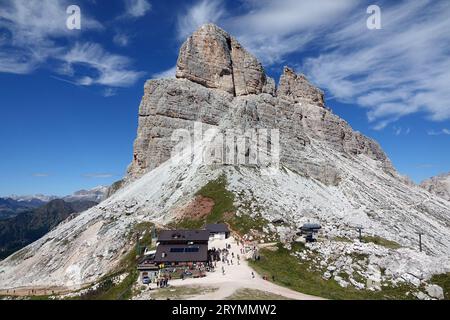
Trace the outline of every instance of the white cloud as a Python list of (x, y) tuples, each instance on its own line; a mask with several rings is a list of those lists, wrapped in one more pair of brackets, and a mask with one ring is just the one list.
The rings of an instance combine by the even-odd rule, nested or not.
[(224, 18), (226, 11), (223, 4), (221, 0), (202, 0), (197, 2), (191, 7), (182, 15), (178, 16), (178, 37), (180, 40), (184, 40), (200, 26), (206, 23), (219, 23), (220, 19)]
[(103, 96), (108, 98), (109, 97), (115, 96), (117, 93), (117, 89), (113, 88), (107, 88), (103, 90)]
[[(0, 25), (11, 32), (12, 38), (14, 44), (28, 44), (42, 41), (50, 44), (55, 37), (75, 35), (74, 30), (68, 30), (66, 26), (66, 20), (68, 16), (66, 10), (69, 4), (68, 0), (16, 0), (1, 4), (0, 17)], [(102, 25), (90, 17), (86, 12), (82, 11), (82, 29), (101, 29)]]
[(134, 84), (143, 74), (142, 72), (133, 71), (128, 68), (131, 62), (128, 58), (120, 55), (111, 54), (103, 50), (101, 46), (95, 43), (86, 43), (82, 44), (78, 43), (67, 53), (60, 58), (71, 66), (79, 64), (95, 69), (97, 73), (96, 77), (88, 76), (80, 77), (77, 82), (82, 85), (88, 86), (95, 84), (114, 87), (126, 87)]
[(0, 47), (0, 72), (6, 73), (23, 74), (27, 74), (33, 71), (36, 67), (37, 62), (36, 59), (31, 52), (21, 52), (20, 50), (10, 49), (4, 49)]
[(175, 78), (176, 70), (176, 66), (174, 66), (166, 70), (153, 74), (152, 75), (152, 79), (160, 79)]
[[(50, 62), (56, 62), (56, 66), (52, 67), (53, 71), (71, 78), (64, 80), (82, 85), (92, 85), (96, 84), (105, 86), (120, 87), (132, 85), (143, 73), (132, 70), (130, 60), (125, 57), (107, 52), (98, 44), (76, 42), (75, 46), (67, 45), (67, 40), (78, 40), (81, 34), (78, 30), (68, 30), (66, 26), (68, 0), (17, 0), (0, 4), (0, 66), (0, 72), (20, 74), (28, 74)], [(83, 34), (88, 31), (103, 29), (101, 24), (90, 17), (81, 6), (82, 18), (82, 28)], [(81, 71), (76, 68), (79, 64), (87, 67)]]
[(0, 54), (0, 72), (23, 74), (31, 72), (44, 60), (61, 50), (54, 42), (54, 38), (66, 35), (70, 35), (65, 25), (66, 13), (61, 1), (31, 1), (19, 0), (7, 2), (0, 4), (0, 32), (2, 32), (2, 38)]
[(353, 16), (345, 27), (324, 37), (322, 42), (330, 43), (335, 47), (331, 52), (307, 59), (303, 65), (303, 70), (320, 86), (327, 89), (338, 100), (357, 104), (368, 109), (368, 120), (374, 123), (374, 128), (380, 129), (404, 116), (419, 112), (425, 112), (431, 120), (444, 120), (450, 118), (450, 92), (447, 87), (450, 82), (450, 58), (448, 54), (450, 47), (450, 19), (450, 7), (448, 3), (432, 4), (428, 1), (418, 1), (414, 2), (403, 2), (394, 6), (382, 7), (383, 30), (371, 31), (367, 30), (362, 20)]
[(348, 12), (357, 4), (357, 0), (305, 0), (301, 1), (295, 0), (263, 0), (259, 1), (253, 0), (248, 2), (247, 13), (225, 20), (226, 26), (246, 47), (267, 64), (279, 63), (288, 54), (306, 49), (308, 44), (320, 34), (326, 30), (333, 27), (340, 18), (347, 16)]
[(444, 128), (438, 131), (434, 130), (430, 130), (426, 133), (431, 136), (446, 135), (450, 135), (450, 129)]
[(129, 37), (127, 34), (118, 32), (118, 34), (117, 32), (113, 38), (113, 42), (117, 45), (123, 47), (129, 46), (128, 45), (130, 41)]
[(125, 0), (125, 9), (126, 11), (123, 17), (138, 18), (145, 16), (151, 9), (152, 7), (150, 3), (146, 0)]
[(410, 128), (403, 129), (402, 127), (393, 126), (393, 130), (395, 135), (398, 136), (403, 135), (401, 134), (406, 135), (407, 135), (411, 132)]

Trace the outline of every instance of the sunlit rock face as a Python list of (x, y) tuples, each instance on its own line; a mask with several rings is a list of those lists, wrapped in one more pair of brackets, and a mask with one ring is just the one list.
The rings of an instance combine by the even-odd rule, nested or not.
[(281, 158), (282, 162), (293, 168), (330, 185), (336, 185), (340, 179), (339, 171), (334, 168), (332, 163), (322, 156), (318, 158), (311, 152), (312, 140), (321, 141), (335, 150), (353, 156), (363, 154), (381, 162), (387, 171), (393, 170), (389, 161), (377, 143), (352, 130), (345, 121), (334, 115), (330, 110), (325, 108), (323, 92), (314, 86), (302, 75), (296, 74), (292, 69), (285, 67), (277, 89), (274, 80), (266, 75), (260, 62), (240, 45), (238, 41), (223, 30), (212, 24), (206, 24), (198, 29), (181, 47), (177, 64), (176, 79), (154, 80), (146, 82), (143, 99), (140, 106), (138, 134), (134, 146), (133, 161), (129, 169), (129, 180), (135, 179), (169, 159), (175, 143), (171, 137), (175, 129), (192, 129), (195, 121), (225, 129), (266, 128), (280, 130)]
[(218, 27), (212, 24), (208, 24), (203, 26), (192, 35), (187, 40), (181, 47), (177, 65), (176, 77), (187, 79), (200, 84), (208, 88), (219, 89), (237, 96), (262, 93), (267, 81), (264, 70), (260, 62), (251, 54), (244, 49), (237, 40)]

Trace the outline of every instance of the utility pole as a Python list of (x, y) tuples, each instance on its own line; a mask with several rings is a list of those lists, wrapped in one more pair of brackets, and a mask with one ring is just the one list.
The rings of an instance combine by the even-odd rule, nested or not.
[(140, 254), (140, 250), (139, 239), (139, 234), (137, 234), (136, 237), (136, 248), (137, 256), (141, 255)]
[(359, 236), (359, 241), (362, 242), (362, 231), (363, 227), (359, 226), (355, 228), (358, 230)]
[(156, 238), (156, 229), (154, 225), (153, 224), (152, 229), (151, 233), (152, 231), (152, 236), (150, 237), (155, 238)]
[(422, 251), (422, 237), (423, 233), (420, 232), (418, 233), (419, 237), (419, 247), (421, 253)]

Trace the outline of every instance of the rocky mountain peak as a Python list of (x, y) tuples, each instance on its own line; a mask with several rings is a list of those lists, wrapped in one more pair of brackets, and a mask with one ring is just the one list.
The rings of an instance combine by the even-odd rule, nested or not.
[(266, 93), (284, 98), (296, 103), (303, 101), (324, 107), (324, 93), (309, 82), (303, 74), (296, 74), (291, 68), (285, 67), (277, 91), (274, 80), (266, 75), (263, 67), (256, 57), (247, 51), (236, 39), (214, 24), (205, 24), (190, 36), (181, 47), (177, 64), (176, 77), (186, 79), (202, 85), (208, 88), (219, 89), (235, 96)]
[(380, 162), (386, 172), (394, 172), (391, 163), (377, 143), (352, 130), (348, 124), (325, 107), (323, 92), (311, 84), (304, 75), (295, 73), (292, 69), (285, 67), (277, 90), (274, 80), (266, 75), (260, 62), (242, 47), (237, 40), (214, 24), (205, 24), (191, 35), (181, 47), (177, 64), (176, 79), (151, 80), (146, 83), (139, 113), (139, 125), (134, 147), (133, 161), (128, 170), (126, 181), (135, 180), (168, 160), (175, 145), (172, 137), (173, 131), (181, 128), (191, 130), (196, 122), (223, 128), (245, 129), (249, 126), (279, 129), (281, 137), (281, 162), (286, 165), (328, 184), (337, 184), (340, 179), (338, 171), (332, 163), (320, 157), (314, 162), (309, 150), (316, 141), (328, 146), (339, 153), (355, 156), (362, 154)]
[(324, 96), (324, 92), (311, 84), (306, 77), (302, 74), (298, 75), (290, 68), (285, 66), (279, 84), (277, 91), (277, 95), (282, 98), (286, 98), (291, 100), (296, 103), (303, 101), (324, 107), (325, 105)]
[(263, 92), (274, 93), (273, 81), (268, 81), (262, 64), (251, 54), (244, 49), (238, 41), (223, 30), (213, 24), (206, 24), (201, 27), (191, 36), (186, 41), (181, 47), (177, 64), (176, 77), (187, 79), (200, 84), (208, 88), (219, 89), (234, 95), (239, 96), (251, 94), (258, 94)]

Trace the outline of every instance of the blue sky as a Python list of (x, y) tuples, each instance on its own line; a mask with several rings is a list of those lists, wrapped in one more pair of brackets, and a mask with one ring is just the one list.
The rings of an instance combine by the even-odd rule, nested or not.
[[(101, 0), (0, 0), (0, 151), (0, 195), (39, 193), (65, 195), (79, 189), (110, 184), (123, 176), (132, 157), (132, 146), (136, 133), (138, 108), (145, 81), (152, 78), (173, 76), (179, 47), (186, 37), (203, 23), (214, 22), (232, 34), (262, 61), (268, 74), (278, 80), (282, 67), (288, 65), (303, 73), (326, 92), (327, 104), (355, 129), (379, 142), (399, 171), (417, 181), (450, 170), (450, 1), (429, 1), (283, 0), (209, 1)], [(66, 7), (74, 4), (81, 8), (81, 30), (68, 30), (66, 26)], [(369, 30), (365, 24), (369, 14), (365, 11), (371, 3), (381, 7), (381, 30)]]

